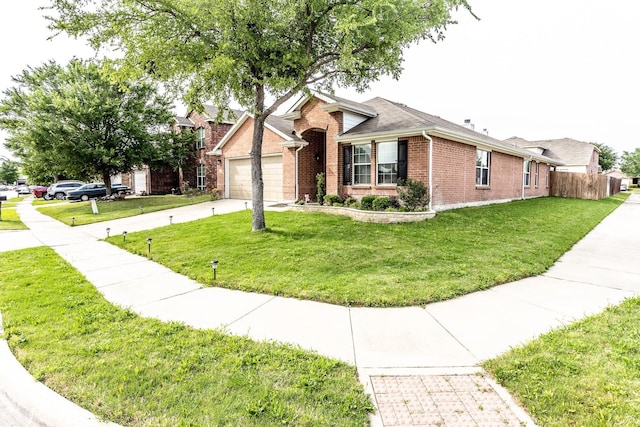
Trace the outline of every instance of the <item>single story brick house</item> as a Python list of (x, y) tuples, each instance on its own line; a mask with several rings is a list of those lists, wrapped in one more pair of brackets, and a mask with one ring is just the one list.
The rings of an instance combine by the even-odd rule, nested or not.
[(591, 174), (597, 174), (600, 172), (599, 159), (599, 151), (598, 147), (592, 144), (569, 138), (530, 141), (517, 137), (512, 137), (503, 142), (533, 151), (542, 154), (547, 157), (552, 158), (563, 164), (556, 167), (556, 171), (561, 172), (567, 172)]
[[(266, 123), (263, 142), (264, 200), (301, 200), (306, 193), (313, 199), (316, 193), (316, 173), (326, 173), (326, 193), (359, 198), (365, 195), (397, 196), (397, 179), (408, 178), (421, 181), (430, 189), (432, 210), (441, 210), (549, 195), (549, 171), (564, 164), (557, 159), (501, 141), (472, 129), (382, 98), (377, 98), (361, 103), (322, 93), (314, 93), (303, 97), (282, 116), (270, 116)], [(253, 117), (245, 112), (209, 154), (217, 160), (217, 184), (225, 198), (251, 198), (250, 155)]]

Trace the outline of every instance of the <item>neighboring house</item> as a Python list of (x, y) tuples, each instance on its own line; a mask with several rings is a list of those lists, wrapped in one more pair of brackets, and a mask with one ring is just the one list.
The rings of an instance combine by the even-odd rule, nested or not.
[[(440, 210), (549, 195), (549, 172), (553, 167), (564, 165), (561, 161), (500, 141), (485, 134), (382, 98), (377, 98), (361, 103), (330, 95), (316, 93), (302, 98), (282, 117), (271, 116), (266, 122), (262, 153), (265, 200), (299, 200), (307, 194), (314, 200), (316, 192), (316, 174), (322, 172), (326, 173), (326, 193), (360, 198), (365, 195), (397, 196), (397, 179), (404, 178), (417, 179), (429, 187), (433, 209)], [(251, 198), (250, 154), (253, 118), (245, 113), (210, 153), (223, 167), (218, 168), (218, 187), (228, 198)]]
[(218, 117), (219, 110), (211, 105), (204, 105), (204, 113), (199, 113), (193, 110), (183, 117), (179, 116), (174, 117), (175, 121), (174, 127), (180, 129), (181, 132), (188, 131), (196, 133), (196, 141), (194, 145), (194, 158), (179, 171), (167, 166), (156, 169), (145, 166), (134, 171), (126, 177), (123, 175), (123, 184), (128, 186), (137, 194), (143, 193), (150, 194), (169, 194), (177, 190), (183, 190), (185, 182), (192, 188), (197, 188), (204, 191), (210, 191), (217, 187), (217, 172), (218, 164), (215, 158), (204, 154), (213, 149), (232, 127), (238, 117), (242, 116), (242, 111), (233, 110), (225, 117)]
[(568, 138), (534, 141), (528, 141), (517, 137), (513, 137), (504, 141), (505, 143), (527, 149), (559, 161), (564, 164), (556, 167), (555, 171), (562, 172), (570, 172), (592, 174), (597, 174), (600, 172), (599, 161), (599, 150), (595, 145)]
[(605, 173), (605, 175), (613, 177), (621, 180), (621, 184), (625, 184), (628, 189), (629, 185), (633, 183), (633, 178), (628, 176), (623, 172), (619, 170), (615, 169)]

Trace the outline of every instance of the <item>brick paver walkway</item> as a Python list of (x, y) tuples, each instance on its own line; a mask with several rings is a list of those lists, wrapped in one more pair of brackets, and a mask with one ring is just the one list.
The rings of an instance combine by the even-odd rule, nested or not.
[(397, 376), (372, 376), (371, 381), (380, 416), (385, 427), (414, 426), (446, 427), (450, 426), (461, 427), (494, 427), (499, 426), (520, 427), (528, 424), (516, 415), (507, 402), (501, 398), (490, 382), (479, 373), (469, 375), (419, 375)]

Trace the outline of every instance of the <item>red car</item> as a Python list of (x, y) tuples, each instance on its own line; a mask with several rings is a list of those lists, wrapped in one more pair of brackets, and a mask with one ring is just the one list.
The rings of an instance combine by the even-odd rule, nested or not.
[(44, 197), (47, 195), (47, 191), (48, 187), (44, 186), (36, 186), (32, 191), (33, 195), (37, 198), (43, 198), (47, 199), (47, 197)]

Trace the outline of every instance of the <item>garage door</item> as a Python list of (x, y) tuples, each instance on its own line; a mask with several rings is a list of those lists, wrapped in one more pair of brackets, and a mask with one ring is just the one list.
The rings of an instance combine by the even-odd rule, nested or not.
[[(233, 199), (251, 199), (252, 194), (251, 183), (251, 159), (237, 159), (228, 161), (229, 193), (229, 197)], [(283, 200), (283, 187), (282, 156), (269, 156), (262, 158), (262, 164), (264, 188), (263, 197), (265, 201), (278, 201)]]

